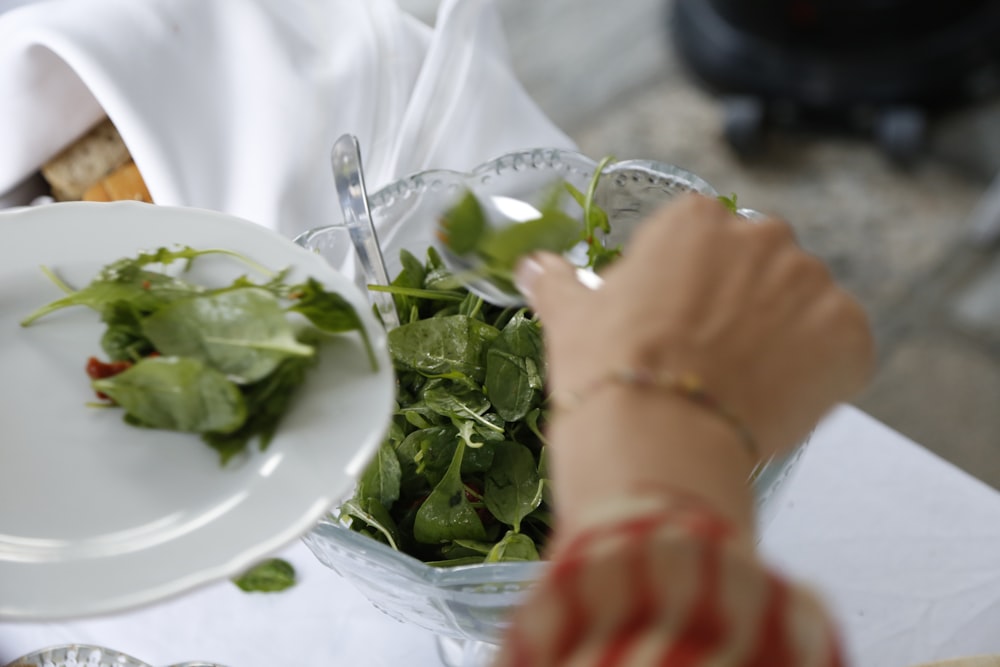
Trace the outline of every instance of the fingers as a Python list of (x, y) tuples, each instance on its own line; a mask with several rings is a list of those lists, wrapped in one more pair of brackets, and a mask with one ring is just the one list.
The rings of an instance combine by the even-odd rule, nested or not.
[(577, 299), (586, 294), (589, 290), (578, 281), (575, 268), (563, 258), (551, 253), (537, 253), (521, 260), (516, 267), (515, 280), (518, 288), (528, 301), (531, 307), (543, 321), (557, 317), (562, 305), (572, 303)]

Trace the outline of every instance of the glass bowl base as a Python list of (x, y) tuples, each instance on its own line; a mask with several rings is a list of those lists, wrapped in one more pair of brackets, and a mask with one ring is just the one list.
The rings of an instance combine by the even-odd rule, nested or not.
[(462, 640), (438, 635), (437, 642), (439, 655), (445, 667), (487, 667), (494, 663), (499, 653), (499, 646), (491, 643), (471, 640)]

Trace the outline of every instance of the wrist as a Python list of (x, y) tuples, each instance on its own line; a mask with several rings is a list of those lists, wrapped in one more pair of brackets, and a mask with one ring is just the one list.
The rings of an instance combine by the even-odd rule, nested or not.
[(700, 497), (747, 536), (753, 533), (753, 496), (749, 479), (755, 464), (746, 452), (740, 435), (714, 413), (677, 394), (649, 391), (640, 385), (614, 384), (602, 388), (599, 396), (592, 397), (571, 412), (558, 412), (550, 423), (551, 455), (555, 483), (557, 510), (561, 524), (570, 529), (604, 504), (627, 496), (680, 493)]

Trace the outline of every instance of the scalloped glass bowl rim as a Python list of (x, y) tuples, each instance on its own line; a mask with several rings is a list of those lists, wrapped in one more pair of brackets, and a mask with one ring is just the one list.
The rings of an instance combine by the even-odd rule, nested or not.
[[(508, 169), (518, 171), (517, 160), (524, 160), (527, 168), (538, 168), (546, 163), (559, 162), (591, 174), (598, 167), (598, 162), (579, 152), (553, 148), (536, 148), (507, 153), (483, 163), (466, 172), (452, 169), (428, 169), (403, 177), (381, 187), (369, 195), (369, 205), (373, 213), (378, 209), (393, 204), (397, 197), (405, 196), (437, 180), (459, 183), (493, 174), (499, 174)], [(686, 184), (702, 195), (716, 197), (719, 193), (710, 183), (692, 172), (675, 165), (651, 160), (631, 159), (611, 163), (602, 172), (605, 177), (624, 171), (638, 172), (662, 178), (675, 179)], [(344, 227), (342, 222), (317, 227), (304, 231), (294, 239), (295, 243), (307, 247), (312, 237), (323, 234), (333, 228)], [(760, 215), (749, 209), (740, 209), (740, 214), (752, 218)], [(515, 164), (509, 167), (505, 164), (511, 161)]]

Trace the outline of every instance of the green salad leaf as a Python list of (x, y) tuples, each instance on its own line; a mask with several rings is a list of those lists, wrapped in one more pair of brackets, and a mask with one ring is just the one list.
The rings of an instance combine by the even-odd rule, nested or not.
[(540, 325), (523, 310), (497, 308), (462, 290), (454, 290), (436, 252), (429, 248), (426, 263), (419, 268), (404, 259), (405, 280), (396, 280), (387, 291), (404, 296), (415, 316), (389, 333), (389, 343), (398, 382), (397, 408), (385, 442), (360, 479), (352, 499), (340, 506), (339, 515), (352, 529), (439, 567), (499, 560), (536, 559), (549, 529), (542, 434), (545, 364)]
[[(546, 363), (541, 324), (526, 310), (492, 306), (461, 287), (461, 277), (450, 274), (432, 245), (422, 263), (411, 252), (401, 251), (402, 270), (388, 287), (369, 287), (393, 294), (403, 324), (387, 336), (398, 384), (395, 414), (381, 449), (359, 481), (353, 498), (340, 507), (340, 517), (350, 528), (440, 568), (487, 562), (538, 560), (553, 525), (550, 469), (544, 432), (548, 407), (545, 389)], [(566, 183), (548, 192), (537, 219), (491, 232), (483, 207), (469, 191), (442, 217), (440, 240), (451, 253), (476, 254), (492, 277), (509, 278), (519, 256), (538, 249), (563, 251), (584, 243), (589, 267), (598, 270), (619, 258), (622, 248), (604, 245), (612, 223), (595, 201), (603, 161), (584, 193)], [(568, 194), (580, 206), (577, 218), (567, 214), (562, 199)]]
[(529, 412), (541, 404), (544, 390), (543, 365), (543, 352), (544, 346), (539, 324), (525, 317), (524, 311), (520, 311), (507, 324), (487, 352), (487, 368), (485, 388), (497, 412), (505, 421), (514, 422), (524, 419)]
[[(91, 359), (87, 366), (97, 396), (123, 408), (125, 422), (138, 426), (197, 433), (218, 452), (223, 464), (244, 451), (255, 438), (262, 449), (268, 446), (317, 357), (317, 350), (324, 337), (353, 332), (359, 333), (374, 371), (376, 362), (372, 344), (357, 312), (343, 296), (327, 290), (312, 277), (298, 286), (285, 283), (286, 271), (272, 271), (237, 253), (222, 249), (197, 250), (186, 246), (177, 249), (161, 248), (114, 261), (103, 267), (88, 285), (75, 291), (44, 266), (43, 271), (66, 295), (34, 311), (20, 323), (28, 327), (41, 318), (70, 306), (85, 306), (97, 311), (106, 327), (99, 344), (112, 363)], [(267, 279), (260, 284), (242, 275), (225, 287), (209, 288), (158, 270), (180, 261), (185, 272), (198, 257), (224, 256), (247, 265)], [(289, 319), (289, 313), (309, 321), (307, 325)]]
[(160, 354), (195, 358), (231, 377), (241, 384), (249, 384), (269, 375), (286, 358), (291, 356), (310, 357), (316, 352), (313, 347), (299, 342), (277, 299), (269, 292), (256, 288), (244, 288), (200, 298), (182, 300), (167, 305), (142, 320), (142, 332)]
[(278, 592), (288, 589), (296, 584), (296, 573), (293, 566), (285, 560), (278, 558), (271, 558), (255, 566), (232, 581), (235, 585), (245, 592)]
[(316, 327), (324, 333), (333, 334), (352, 332), (358, 332), (362, 338), (372, 370), (377, 370), (378, 365), (373, 346), (366, 329), (353, 306), (340, 294), (328, 291), (316, 279), (310, 278), (306, 283), (293, 287), (291, 293), (297, 301), (287, 310), (302, 314)]
[(247, 417), (246, 406), (238, 386), (222, 373), (193, 357), (146, 357), (122, 373), (106, 378), (92, 381), (92, 387), (123, 407), (135, 423), (148, 427), (195, 433), (210, 432), (228, 433), (239, 428)]
[(395, 366), (400, 369), (414, 371), (426, 376), (441, 376), (453, 373), (458, 373), (480, 383), (485, 379), (487, 351), (492, 340), (499, 335), (499, 331), (485, 322), (463, 315), (458, 314), (414, 321), (389, 331), (389, 347)]
[(388, 443), (383, 443), (378, 450), (374, 459), (368, 466), (358, 482), (358, 497), (375, 499), (382, 507), (390, 507), (400, 496), (402, 469), (399, 459), (393, 447)]
[(542, 499), (542, 480), (538, 473), (537, 462), (533, 453), (524, 446), (513, 442), (499, 443), (495, 449), (493, 465), (485, 476), (485, 488), (483, 498), (486, 506), (498, 520), (513, 527), (515, 532), (519, 531), (523, 519), (540, 506)]
[(416, 540), (426, 544), (436, 544), (458, 539), (479, 541), (486, 539), (486, 531), (473, 505), (467, 497), (466, 488), (461, 476), (462, 461), (465, 450), (465, 443), (460, 443), (445, 474), (421, 505), (415, 517), (413, 533)]
[(731, 213), (735, 214), (738, 212), (739, 208), (737, 201), (737, 195), (734, 193), (729, 196), (721, 195), (717, 197), (718, 201), (724, 205)]

